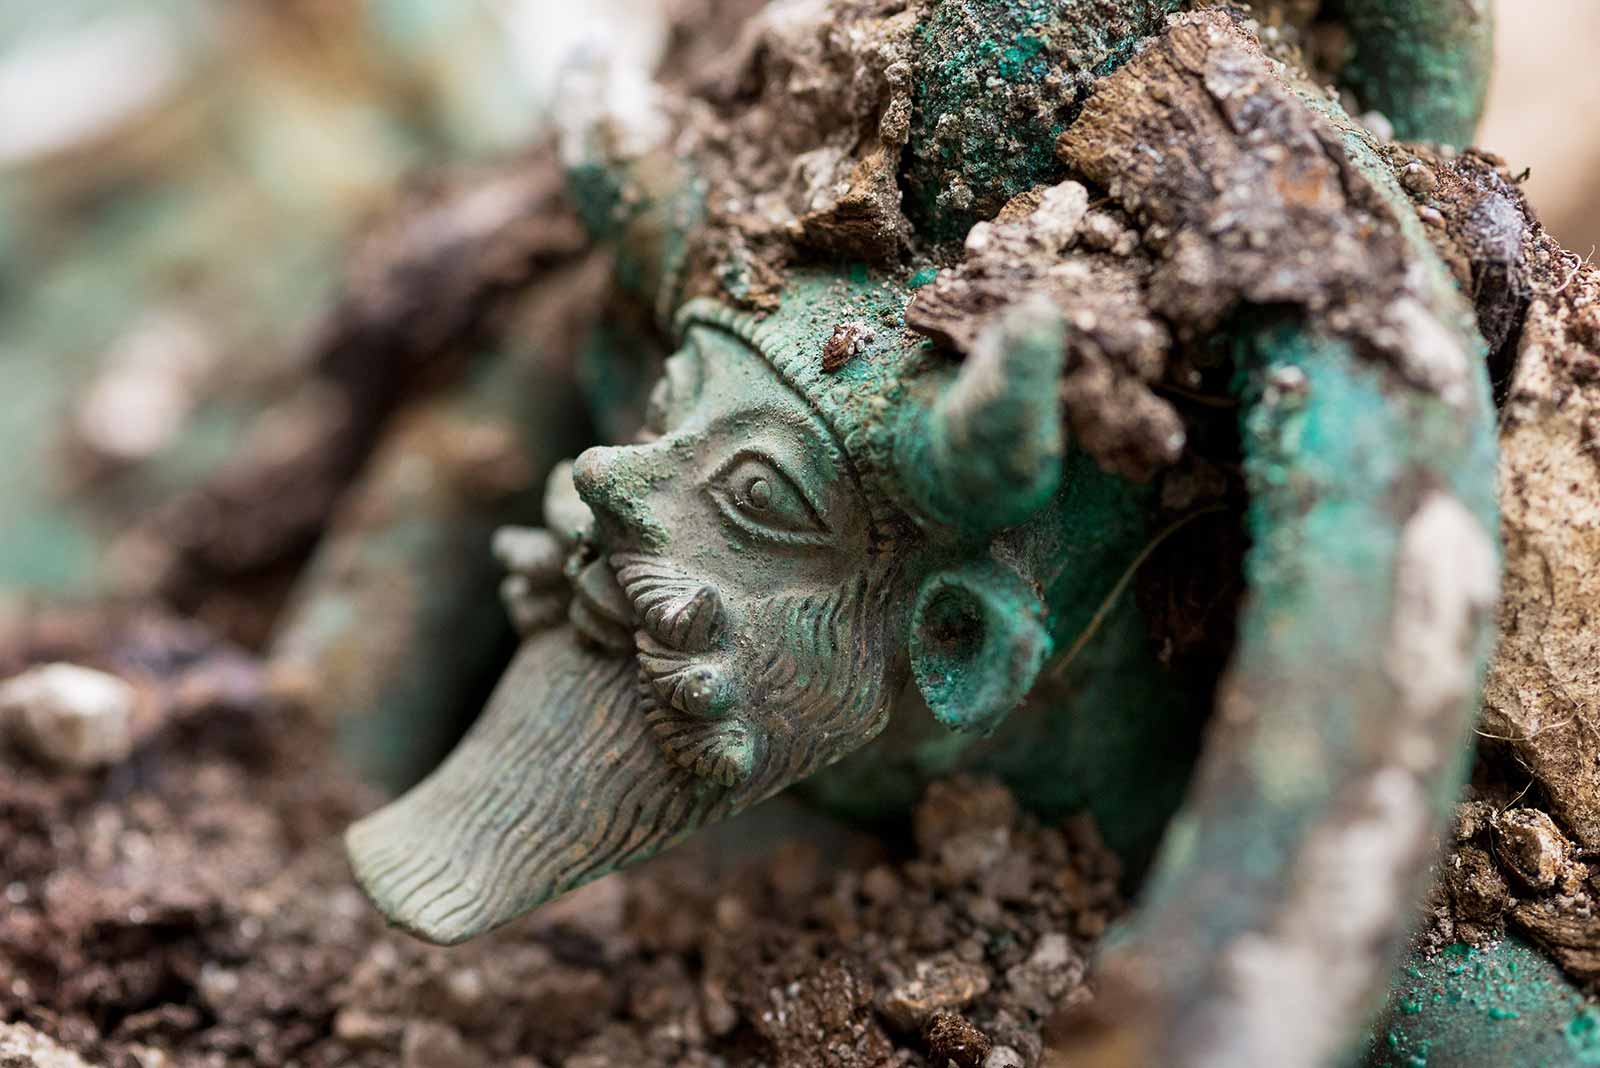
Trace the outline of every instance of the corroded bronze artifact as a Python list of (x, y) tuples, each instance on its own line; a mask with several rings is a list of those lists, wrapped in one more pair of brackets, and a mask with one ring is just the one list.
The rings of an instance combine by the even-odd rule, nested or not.
[[(674, 99), (654, 140), (601, 125), (571, 175), (587, 220), (618, 249), (620, 282), (656, 312), (677, 343), (633, 442), (589, 449), (549, 480), (543, 529), (503, 532), (507, 603), (527, 637), (479, 723), (436, 773), (348, 835), (357, 878), (391, 920), (428, 940), (459, 942), (803, 780), (838, 808), (883, 810), (927, 778), (963, 768), (1001, 773), (1037, 809), (1093, 808), (1124, 855), (1151, 860), (1140, 909), (1102, 962), (1103, 994), (1072, 1038), (1116, 1064), (1309, 1063), (1349, 1041), (1406, 926), (1407, 906), (1461, 775), (1496, 588), (1493, 421), (1474, 310), (1449, 280), (1382, 145), (1306, 77), (1268, 53), (1239, 13), (1158, 3), (982, 4), (942, 0), (914, 6), (839, 3), (770, 16), (709, 101)], [(1248, 592), (1203, 752), (1188, 783), (1195, 708), (1122, 592), (1152, 551), (1200, 517), (1237, 508), (1225, 473), (1209, 492), (1184, 395), (1238, 413)], [(1409, 133), (1457, 136), (1482, 93), (1474, 65), (1440, 66), (1441, 54), (1481, 54), (1482, 13), (1430, 20), (1405, 3), (1349, 6), (1407, 32), (1360, 54), (1391, 56), (1389, 83), (1350, 73)], [(1315, 1003), (1291, 1030), (1271, 1005)]]
[[(824, 351), (836, 318), (823, 308), (891, 310), (905, 294), (817, 276), (790, 282), (805, 324), (758, 318), (708, 301), (689, 302), (678, 316), (682, 342), (652, 400), (645, 442), (590, 450), (558, 472), (549, 493), (552, 546), (524, 574), (540, 597), (571, 578), (570, 626), (529, 640), (482, 727), (431, 782), (351, 834), (365, 883), (398, 921), (435, 940), (465, 938), (813, 774), (879, 735), (913, 675), (936, 717), (956, 730), (991, 731), (1031, 685), (1051, 646), (1024, 535), (1013, 535), (1014, 564), (987, 559), (996, 534), (1034, 517), (1060, 482), (1061, 446), (1051, 387), (1059, 372), (1060, 330), (1049, 316), (1030, 308), (1001, 323), (959, 376), (890, 328), (844, 369), (824, 370)], [(493, 824), (464, 823), (449, 835), (453, 863), (438, 870), (429, 843), (476, 798), (503, 812)]]
[[(1469, 136), (1482, 97), (1489, 27), (1485, 4), (1404, 0), (823, 0), (773, 5), (733, 41), (734, 13), (714, 4), (679, 25), (658, 88), (615, 116), (579, 122), (597, 91), (570, 98), (563, 168), (550, 147), (422, 188), (352, 256), (343, 297), (299, 357), (290, 433), (246, 433), (245, 406), (196, 385), (258, 317), (282, 332), (319, 272), (291, 270), (205, 325), (187, 310), (188, 270), (62, 286), (76, 268), (0, 276), (45, 311), (38, 336), (90, 355), (110, 335), (83, 307), (156, 309), (109, 355), (72, 424), (87, 508), (56, 508), (41, 465), (16, 464), (0, 572), (78, 587), (104, 557), (109, 588), (137, 588), (271, 646), (273, 689), (309, 698), (361, 772), (404, 786), (433, 764), (512, 650), (495, 583), (523, 645), (476, 731), (431, 779), (350, 834), (357, 874), (388, 916), (427, 939), (467, 938), (792, 785), (838, 813), (893, 818), (932, 780), (967, 770), (999, 778), (1039, 816), (1087, 810), (1108, 844), (1094, 875), (1104, 903), (1119, 863), (1140, 907), (1104, 944), (1094, 996), (1048, 1028), (1069, 1064), (1325, 1064), (1360, 1040), (1438, 836), (1446, 840), (1425, 928), (1368, 1039), (1368, 1066), (1600, 1062), (1600, 1014), (1572, 984), (1600, 977), (1594, 730), (1594, 510), (1574, 503), (1592, 475), (1600, 278), (1539, 232), (1509, 172), (1491, 156), (1444, 147)], [(25, 240), (72, 219), (98, 262), (142, 263), (171, 236), (148, 208), (216, 170), (139, 152), (79, 186), (69, 154), (0, 187), (0, 230)], [(145, 731), (130, 692), (71, 672), (15, 679), (9, 716), (34, 754), (64, 765), (121, 764)], [(1480, 733), (1528, 777), (1472, 796), (1440, 834), (1461, 778), (1499, 569), (1485, 360), (1498, 385), (1507, 589)], [(205, 212), (204, 244), (244, 251), (220, 296), (270, 262), (324, 263), (339, 229), (320, 211), (242, 245), (230, 212)], [(957, 1016), (922, 1035), (933, 1058), (981, 1058), (985, 1037)], [(859, 1007), (907, 1038), (926, 1022), (901, 991)], [(48, 401), (70, 385), (69, 362), (28, 361), (20, 390)], [(52, 401), (3, 413), (18, 437), (38, 438)], [(410, 45), (448, 55), (445, 37), (406, 19)], [(449, 117), (408, 95), (396, 122)], [(301, 191), (349, 180), (349, 152)], [(1043, 986), (1027, 999), (1031, 1027), (1056, 1000)], [(271, 176), (293, 153), (247, 152)], [(137, 213), (139, 241), (105, 243)], [(229, 584), (215, 603), (184, 592)]]

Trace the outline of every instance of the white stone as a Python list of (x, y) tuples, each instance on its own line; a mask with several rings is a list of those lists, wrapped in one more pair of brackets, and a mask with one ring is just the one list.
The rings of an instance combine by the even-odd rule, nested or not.
[(1089, 197), (1085, 187), (1075, 181), (1066, 181), (1046, 190), (1042, 196), (1039, 205), (1031, 215), (1037, 237), (1047, 248), (1058, 252), (1066, 248), (1075, 238), (1088, 210)]
[(84, 769), (120, 762), (130, 754), (133, 744), (132, 722), (138, 695), (132, 685), (114, 675), (67, 663), (54, 663), (29, 669), (0, 685), (0, 716), (11, 723), (21, 740), (39, 757), (65, 767)]
[(1025, 1064), (1023, 1057), (1017, 1050), (1006, 1046), (995, 1046), (984, 1061), (983, 1068), (1024, 1068)]

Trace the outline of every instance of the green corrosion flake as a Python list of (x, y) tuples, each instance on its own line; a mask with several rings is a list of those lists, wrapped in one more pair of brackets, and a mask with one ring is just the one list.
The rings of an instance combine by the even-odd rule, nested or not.
[(990, 217), (1010, 198), (1039, 184), (1058, 182), (1064, 174), (1054, 152), (1055, 137), (1076, 117), (1095, 77), (1111, 72), (1131, 55), (1137, 42), (1161, 30), (1166, 16), (1180, 6), (1178, 0), (1132, 0), (1114, 5), (1094, 0), (1026, 0), (1004, 3), (993, 0), (939, 0), (929, 6), (915, 33), (912, 135), (904, 167), (908, 212), (919, 226), (939, 240), (957, 238), (977, 220)]
[(1520, 938), (1512, 937), (1480, 949), (1457, 943), (1431, 956), (1414, 950), (1392, 988), (1389, 1002), (1377, 1020), (1363, 1066), (1367, 1068), (1574, 1068), (1600, 1064), (1600, 1012), (1545, 955)]

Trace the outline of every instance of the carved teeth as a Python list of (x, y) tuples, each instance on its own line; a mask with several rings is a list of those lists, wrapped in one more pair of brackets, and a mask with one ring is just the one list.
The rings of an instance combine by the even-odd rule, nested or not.
[(604, 561), (596, 560), (584, 567), (577, 577), (576, 585), (578, 593), (589, 602), (590, 607), (609, 621), (625, 627), (631, 627), (633, 620), (632, 609), (611, 570)]

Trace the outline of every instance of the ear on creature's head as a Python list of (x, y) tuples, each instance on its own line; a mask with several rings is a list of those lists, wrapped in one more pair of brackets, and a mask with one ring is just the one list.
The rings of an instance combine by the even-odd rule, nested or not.
[(1028, 693), (1053, 646), (1043, 621), (1043, 606), (1036, 592), (1014, 571), (991, 560), (934, 572), (921, 585), (911, 614), (909, 647), (912, 672), (922, 694), (938, 721), (959, 732), (985, 734), (994, 730)]

